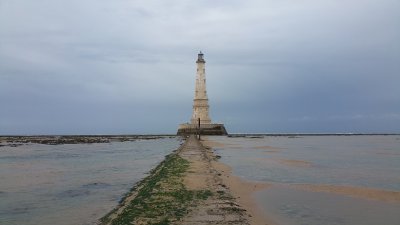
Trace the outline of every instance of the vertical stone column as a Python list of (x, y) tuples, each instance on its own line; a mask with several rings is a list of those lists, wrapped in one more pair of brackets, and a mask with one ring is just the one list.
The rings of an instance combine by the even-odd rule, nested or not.
[(209, 109), (207, 93), (206, 88), (205, 65), (205, 61), (203, 57), (204, 55), (201, 51), (198, 55), (198, 58), (196, 62), (197, 66), (196, 82), (195, 87), (195, 93), (193, 107), (193, 112), (191, 122), (193, 124), (197, 124), (198, 120), (199, 117), (200, 119), (201, 124), (210, 124), (211, 120), (209, 116)]

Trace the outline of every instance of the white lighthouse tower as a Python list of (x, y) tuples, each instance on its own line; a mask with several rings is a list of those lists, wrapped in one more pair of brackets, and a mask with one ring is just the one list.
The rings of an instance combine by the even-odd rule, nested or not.
[(211, 124), (211, 120), (209, 116), (209, 107), (207, 93), (206, 88), (205, 65), (204, 55), (201, 51), (198, 55), (198, 58), (196, 62), (197, 66), (197, 70), (195, 87), (195, 91), (193, 107), (193, 112), (191, 120), (192, 125), (193, 124), (197, 124), (199, 118), (201, 124)]
[(195, 89), (193, 104), (193, 111), (190, 123), (181, 124), (178, 129), (178, 135), (197, 134), (200, 132), (204, 135), (226, 135), (227, 133), (225, 128), (223, 124), (219, 123), (211, 123), (211, 120), (209, 116), (209, 109), (208, 98), (206, 88), (205, 64), (204, 53), (200, 52), (196, 61), (197, 67)]

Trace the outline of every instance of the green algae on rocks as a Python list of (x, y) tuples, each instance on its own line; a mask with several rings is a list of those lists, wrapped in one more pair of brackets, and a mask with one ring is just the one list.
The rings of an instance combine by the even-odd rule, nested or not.
[(189, 162), (181, 157), (176, 153), (172, 153), (166, 157), (164, 161), (159, 164), (156, 168), (152, 170), (149, 176), (145, 178), (133, 188), (122, 200), (120, 205), (105, 216), (100, 221), (102, 225), (142, 224), (157, 225), (164, 225), (171, 224), (179, 220), (183, 217), (188, 214), (191, 206), (195, 206), (200, 201), (205, 200), (213, 194), (210, 190), (188, 190), (183, 183), (183, 174), (189, 169)]

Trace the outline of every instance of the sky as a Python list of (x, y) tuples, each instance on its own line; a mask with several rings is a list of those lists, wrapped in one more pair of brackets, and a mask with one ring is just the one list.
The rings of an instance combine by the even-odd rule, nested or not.
[(0, 135), (69, 134), (174, 134), (179, 124), (190, 121), (194, 94), (197, 54), (201, 50), (206, 61), (207, 89), (210, 107), (210, 116), (213, 122), (223, 122), (229, 133), (280, 133), (284, 132), (329, 133), (333, 132), (400, 133), (400, 0), (206, 0), (202, 1), (108, 0), (0, 0)]

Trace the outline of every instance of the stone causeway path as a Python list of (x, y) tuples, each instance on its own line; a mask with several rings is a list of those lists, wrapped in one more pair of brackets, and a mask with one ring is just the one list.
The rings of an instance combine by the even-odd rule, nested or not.
[(219, 171), (215, 167), (217, 160), (215, 155), (212, 150), (205, 147), (197, 139), (195, 136), (190, 136), (179, 150), (178, 154), (183, 158), (190, 162), (190, 166), (184, 177), (184, 183), (187, 189), (191, 190), (206, 189), (211, 190), (214, 194), (206, 200), (201, 202), (192, 208), (187, 216), (183, 218), (180, 224), (184, 225), (227, 224), (239, 224), (244, 225), (249, 224), (248, 219), (248, 215), (244, 209), (240, 207), (231, 194), (228, 187), (224, 184)]

